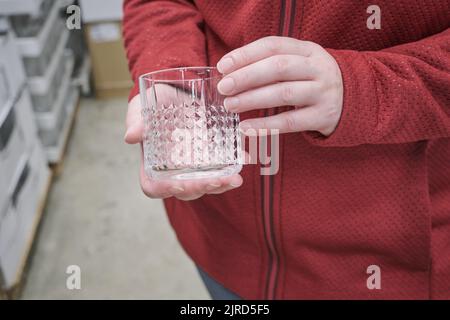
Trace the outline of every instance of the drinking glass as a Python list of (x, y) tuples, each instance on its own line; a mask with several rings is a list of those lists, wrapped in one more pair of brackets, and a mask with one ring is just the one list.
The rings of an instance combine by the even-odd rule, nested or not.
[(217, 91), (217, 84), (222, 77), (215, 67), (185, 67), (162, 70), (145, 74), (139, 77), (140, 92), (144, 125), (143, 147), (144, 153), (144, 165), (146, 174), (153, 179), (187, 179), (212, 178), (237, 174), (242, 168), (241, 136), (239, 129), (239, 114), (228, 112), (223, 105), (224, 97)]

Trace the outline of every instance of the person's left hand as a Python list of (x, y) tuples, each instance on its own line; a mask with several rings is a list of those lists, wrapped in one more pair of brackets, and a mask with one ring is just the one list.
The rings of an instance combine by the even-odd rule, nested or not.
[(241, 128), (244, 132), (248, 129), (278, 129), (280, 133), (304, 131), (317, 131), (326, 136), (330, 135), (336, 128), (341, 115), (343, 100), (343, 83), (339, 66), (333, 57), (319, 45), (314, 43), (285, 37), (271, 37), (263, 38), (228, 53), (218, 62), (217, 69), (225, 76), (218, 84), (218, 91), (227, 97), (224, 102), (225, 107), (230, 111), (238, 113), (255, 109), (260, 109), (283, 106), (295, 106), (294, 110), (263, 118), (249, 119), (241, 122)]

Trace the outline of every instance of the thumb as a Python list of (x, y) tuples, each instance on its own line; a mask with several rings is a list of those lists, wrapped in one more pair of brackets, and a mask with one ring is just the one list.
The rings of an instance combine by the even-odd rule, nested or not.
[(138, 143), (142, 141), (143, 129), (143, 121), (141, 113), (140, 95), (138, 94), (129, 102), (127, 114), (126, 119), (126, 131), (124, 139), (126, 143), (130, 144), (134, 144)]

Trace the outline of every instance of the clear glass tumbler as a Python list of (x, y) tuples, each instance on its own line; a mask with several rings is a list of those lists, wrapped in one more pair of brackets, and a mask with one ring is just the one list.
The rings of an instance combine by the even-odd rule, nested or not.
[(217, 90), (217, 83), (221, 80), (221, 75), (214, 67), (188, 67), (162, 70), (142, 75), (139, 79), (144, 127), (143, 147), (144, 151), (144, 163), (146, 174), (153, 179), (186, 179), (209, 178), (232, 175), (239, 172), (242, 168), (242, 161), (241, 138), (239, 128), (239, 114), (227, 112), (223, 105), (224, 98)]

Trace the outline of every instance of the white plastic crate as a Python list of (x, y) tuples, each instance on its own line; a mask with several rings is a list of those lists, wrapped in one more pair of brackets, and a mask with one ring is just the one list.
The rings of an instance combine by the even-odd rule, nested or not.
[(18, 193), (17, 187), (13, 190), (12, 199), (17, 198), (18, 207), (21, 210), (17, 210), (21, 217), (21, 222), (20, 227), (23, 233), (27, 235), (30, 235), (30, 230), (35, 220), (36, 215), (41, 208), (39, 206), (44, 200), (47, 186), (50, 175), (50, 171), (44, 151), (41, 144), (37, 140), (34, 147), (30, 152), (29, 162), (31, 169), (31, 181), (30, 179), (23, 193)]
[[(13, 186), (9, 186), (4, 192), (7, 196), (7, 200), (4, 205), (0, 209), (0, 257), (5, 254), (8, 250), (13, 244), (15, 236), (18, 232), (19, 226), (19, 217), (13, 209), (11, 204), (12, 200), (12, 192)], [(24, 154), (18, 163), (18, 165), (14, 173), (16, 174), (15, 181), (11, 181), (12, 185), (14, 182), (14, 187), (17, 185), (21, 177), (20, 175), (28, 174), (27, 156)]]
[(47, 17), (43, 20), (43, 24), (37, 28), (36, 34), (30, 36), (18, 37), (17, 42), (19, 49), (23, 57), (28, 57), (35, 58), (40, 56), (43, 50), (48, 43), (50, 36), (54, 35), (57, 32), (62, 32), (57, 27), (58, 20), (62, 20), (59, 17), (59, 13), (60, 7), (56, 0), (52, 6), (49, 12)]
[(8, 202), (7, 206), (2, 207), (0, 213), (0, 261), (2, 255), (5, 255), (9, 248), (14, 245), (15, 236), (19, 230), (19, 218), (15, 211), (11, 209), (10, 202)]
[(13, 178), (13, 175), (16, 170), (17, 165), (20, 159), (26, 152), (25, 138), (21, 128), (18, 124), (18, 120), (17, 113), (14, 107), (14, 104), (10, 104), (9, 108), (4, 108), (0, 113), (0, 189), (0, 204), (3, 204), (6, 196), (5, 191), (9, 186)]
[(35, 140), (37, 140), (38, 132), (31, 101), (30, 95), (27, 87), (24, 87), (20, 95), (15, 104), (15, 110), (17, 115), (18, 123), (21, 128), (24, 135), (25, 140), (25, 144), (27, 151), (31, 150), (34, 145), (40, 142)]
[(7, 196), (7, 190), (12, 179), (13, 174), (17, 165), (19, 158), (27, 152), (31, 151), (35, 145), (40, 143), (37, 139), (38, 134), (30, 99), (27, 88), (23, 87), (22, 91), (16, 101), (3, 111), (4, 113), (0, 112), (0, 117), (3, 119), (0, 126), (0, 214), (6, 202)]
[(44, 0), (0, 0), (0, 12), (5, 15), (16, 15), (27, 14), (35, 16), (39, 14), (40, 12), (41, 5)]
[[(63, 19), (58, 15), (59, 8), (58, 3), (55, 3), (54, 0), (48, 0), (44, 1), (46, 13), (37, 18), (33, 18), (27, 15), (23, 16), (10, 17), (10, 23), (17, 37), (18, 47), (27, 51), (22, 53), (23, 61), (26, 73), (30, 77), (40, 76), (44, 75), (50, 63), (54, 56), (61, 39), (69, 30), (65, 27)], [(67, 43), (67, 38), (63, 41)]]
[(88, 95), (91, 90), (90, 76), (91, 72), (91, 62), (90, 58), (84, 38), (83, 31), (81, 30), (71, 30), (67, 44), (67, 48), (71, 50), (74, 54), (75, 59), (75, 63), (73, 75), (73, 85), (80, 87), (81, 91), (84, 95)]
[(7, 103), (10, 98), (11, 95), (8, 83), (8, 78), (7, 78), (5, 70), (2, 68), (0, 68), (0, 108), (3, 108)]
[(37, 145), (27, 157), (22, 157), (18, 170), (16, 172), (15, 179), (9, 190), (9, 203), (7, 208), (3, 212), (0, 217), (0, 268), (3, 278), (5, 287), (9, 288), (16, 284), (22, 267), (21, 263), (23, 262), (34, 234), (38, 219), (40, 215), (39, 206), (45, 195), (47, 183), (49, 178), (49, 170), (46, 164), (42, 149)]
[(64, 69), (64, 63), (63, 59), (67, 58), (67, 51), (65, 48), (69, 35), (69, 30), (62, 30), (61, 36), (49, 62), (46, 66), (45, 72), (40, 76), (34, 76), (27, 79), (31, 94), (39, 95), (43, 95), (51, 89), (49, 88), (53, 85), (52, 80), (58, 70)]
[(73, 70), (74, 58), (72, 53), (65, 48), (65, 41), (67, 38), (68, 33), (66, 31), (64, 36), (61, 40), (56, 52), (45, 73), (42, 77), (31, 77), (27, 79), (32, 97), (32, 102), (34, 110), (40, 112), (45, 112), (50, 110), (57, 98), (61, 84), (66, 77), (70, 77)]
[(75, 0), (59, 0), (59, 3), (62, 8), (68, 7), (69, 6), (73, 4), (74, 4)]
[(25, 73), (18, 49), (16, 44), (14, 35), (10, 32), (0, 36), (0, 111), (8, 105), (10, 105), (15, 98), (25, 82)]
[(39, 56), (31, 57), (23, 57), (23, 62), (26, 75), (30, 77), (38, 77), (44, 75), (55, 54), (55, 51), (57, 51), (59, 43), (66, 42), (67, 38), (61, 39), (69, 32), (66, 28), (65, 30), (62, 20), (58, 19), (50, 35), (44, 48)]
[(80, 29), (81, 30), (73, 29), (75, 30), (70, 30), (69, 35), (70, 33), (69, 38), (67, 42), (67, 48), (71, 50), (74, 54), (75, 58), (75, 69), (78, 69), (81, 65), (83, 61), (84, 57), (88, 52), (87, 47), (84, 36), (84, 32)]
[[(78, 87), (71, 86), (68, 94), (66, 98), (64, 103), (65, 109), (65, 115), (63, 119), (62, 126), (59, 132), (54, 133), (50, 132), (40, 132), (41, 140), (47, 145), (45, 149), (46, 155), (47, 153), (47, 158), (50, 163), (57, 163), (62, 157), (67, 140), (68, 139), (72, 123), (73, 122), (79, 97), (79, 91)], [(46, 135), (44, 138), (44, 134)]]
[[(42, 27), (48, 17), (50, 11), (55, 0), (45, 0), (41, 2), (38, 14), (32, 15), (28, 14), (12, 15), (9, 16), (9, 20), (12, 28), (15, 32), (18, 37), (28, 37), (35, 36), (39, 31)], [(21, 0), (17, 1), (20, 3)]]
[(57, 96), (51, 107), (48, 111), (42, 112), (36, 112), (35, 115), (39, 131), (48, 131), (55, 130), (59, 123), (61, 118), (61, 116), (64, 111), (64, 103), (66, 96), (67, 96), (71, 81), (71, 74), (73, 67), (73, 58), (66, 61), (65, 69), (65, 73), (63, 78), (57, 91)]

